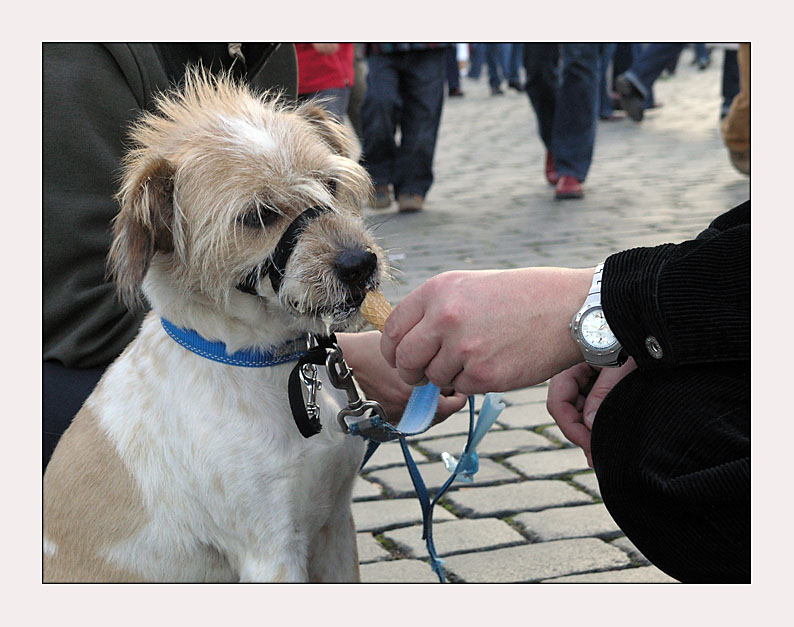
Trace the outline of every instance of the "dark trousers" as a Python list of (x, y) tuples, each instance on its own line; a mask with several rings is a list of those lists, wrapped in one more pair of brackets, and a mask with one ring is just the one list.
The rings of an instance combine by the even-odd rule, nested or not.
[(724, 118), (727, 115), (733, 100), (740, 90), (740, 78), (738, 62), (738, 50), (725, 49), (724, 54), (721, 88), (722, 102), (720, 118)]
[(455, 46), (451, 46), (447, 48), (446, 57), (446, 77), (449, 91), (460, 89), (460, 75), (457, 57), (457, 51)]
[(626, 535), (653, 564), (681, 582), (750, 582), (750, 396), (749, 363), (729, 365), (634, 371), (616, 385), (601, 405), (594, 422), (591, 441), (593, 462), (605, 506)]
[[(377, 185), (393, 184), (395, 194), (417, 194), (425, 196), (433, 181), (432, 165), (443, 103), (446, 65), (446, 49), (439, 49), (370, 55), (366, 97), (362, 106), (362, 118), (364, 165)], [(395, 134), (398, 126), (401, 134), (400, 145), (396, 143)]]
[(686, 44), (682, 43), (651, 43), (632, 64), (631, 68), (625, 75), (646, 98), (651, 94), (654, 83), (669, 64), (678, 57)]
[[(539, 134), (547, 150), (552, 154), (560, 175), (573, 176), (580, 181), (585, 181), (592, 160), (598, 112), (600, 52), (601, 44), (538, 44), (524, 43), (524, 62), (527, 75), (527, 92), (537, 118)], [(561, 54), (563, 67), (558, 68)]]
[(42, 424), (43, 446), (43, 471), (46, 467), (58, 441), (70, 424), (85, 400), (93, 390), (106, 368), (79, 369), (68, 368), (56, 362), (44, 362), (42, 375)]

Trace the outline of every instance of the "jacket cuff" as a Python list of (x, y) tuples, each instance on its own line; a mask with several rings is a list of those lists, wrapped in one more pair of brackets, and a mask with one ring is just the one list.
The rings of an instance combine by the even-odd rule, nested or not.
[(670, 367), (674, 362), (673, 350), (658, 303), (657, 287), (659, 275), (675, 244), (666, 244), (656, 247), (631, 249), (609, 256), (604, 263), (601, 293), (604, 314), (611, 329), (628, 353), (640, 367)]

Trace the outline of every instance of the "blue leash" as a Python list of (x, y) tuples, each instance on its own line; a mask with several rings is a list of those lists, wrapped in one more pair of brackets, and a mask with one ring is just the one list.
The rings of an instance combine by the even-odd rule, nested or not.
[[(473, 482), (473, 477), (479, 467), (476, 447), (505, 406), (501, 401), (501, 394), (487, 393), (475, 427), (474, 396), (468, 396), (469, 412), (469, 427), (466, 445), (459, 460), (445, 453), (442, 458), (451, 475), (432, 499), (406, 442), (406, 437), (421, 434), (430, 428), (437, 409), (441, 389), (431, 383), (414, 389), (399, 424), (395, 427), (376, 416), (360, 423), (350, 424), (350, 433), (361, 436), (368, 440), (367, 450), (360, 469), (364, 467), (381, 442), (398, 439), (415, 492), (421, 506), (423, 522), (423, 535), (430, 558), (432, 568), (442, 584), (446, 581), (442, 561), (437, 555), (432, 535), (433, 508), (454, 481)], [(366, 432), (360, 428), (362, 423), (366, 426)]]

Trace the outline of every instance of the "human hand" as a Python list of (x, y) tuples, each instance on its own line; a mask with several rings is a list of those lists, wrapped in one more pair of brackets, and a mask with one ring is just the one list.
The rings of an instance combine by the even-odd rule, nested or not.
[(325, 55), (329, 55), (333, 54), (337, 52), (339, 48), (339, 43), (313, 43), (312, 45), (315, 50), (320, 54)]
[(591, 432), (596, 413), (603, 400), (616, 384), (630, 372), (637, 368), (633, 358), (629, 358), (625, 364), (618, 368), (609, 368), (597, 369), (584, 362), (577, 364), (553, 377), (550, 381), (547, 399), (547, 409), (567, 439), (584, 450), (589, 467), (593, 467), (590, 444)]
[[(355, 378), (367, 398), (379, 402), (386, 412), (390, 422), (396, 424), (401, 417), (414, 388), (403, 382), (398, 375), (396, 370), (385, 361), (380, 353), (379, 347), (381, 334), (377, 331), (356, 334), (344, 333), (337, 334), (337, 340), (343, 352), (346, 363), (353, 369)], [(444, 388), (440, 397), (434, 425), (441, 422), (449, 416), (462, 408), (466, 404), (467, 397), (449, 388)]]
[(441, 387), (450, 386), (464, 394), (505, 391), (540, 383), (582, 359), (581, 352), (571, 336), (568, 325), (586, 298), (592, 281), (593, 269), (527, 268), (518, 270), (492, 271), (448, 272), (432, 278), (408, 295), (395, 309), (387, 320), (381, 340), (381, 350), (387, 362), (396, 369), (403, 381), (413, 386), (426, 379)]

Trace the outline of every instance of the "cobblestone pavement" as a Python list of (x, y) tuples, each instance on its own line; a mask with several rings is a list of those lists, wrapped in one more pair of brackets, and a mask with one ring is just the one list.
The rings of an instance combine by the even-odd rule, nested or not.
[[(389, 210), (365, 212), (396, 268), (396, 282), (385, 287), (384, 292), (394, 304), (429, 277), (447, 270), (549, 266), (583, 267), (596, 265), (611, 253), (632, 247), (691, 239), (718, 214), (749, 198), (749, 179), (733, 170), (721, 141), (718, 122), (722, 53), (715, 50), (713, 66), (702, 72), (690, 65), (691, 51), (685, 51), (674, 77), (656, 82), (655, 99), (664, 106), (647, 112), (642, 124), (627, 119), (599, 123), (594, 158), (582, 200), (555, 201), (543, 174), (544, 152), (527, 96), (514, 91), (492, 98), (485, 76), (478, 82), (463, 78), (464, 97), (446, 100), (434, 164), (436, 179), (421, 214), (398, 215), (394, 203)], [(435, 509), (434, 540), (451, 582), (674, 582), (645, 559), (617, 527), (600, 500), (597, 481), (580, 450), (567, 442), (545, 409), (546, 385), (505, 393), (506, 410), (480, 445), (481, 464), (473, 484), (455, 483)], [(436, 582), (421, 536), (421, 514), (398, 444), (382, 445), (356, 482), (353, 508), (358, 534), (363, 582)], [(409, 444), (432, 494), (448, 476), (439, 456), (444, 451), (461, 454), (469, 417), (462, 411)]]

